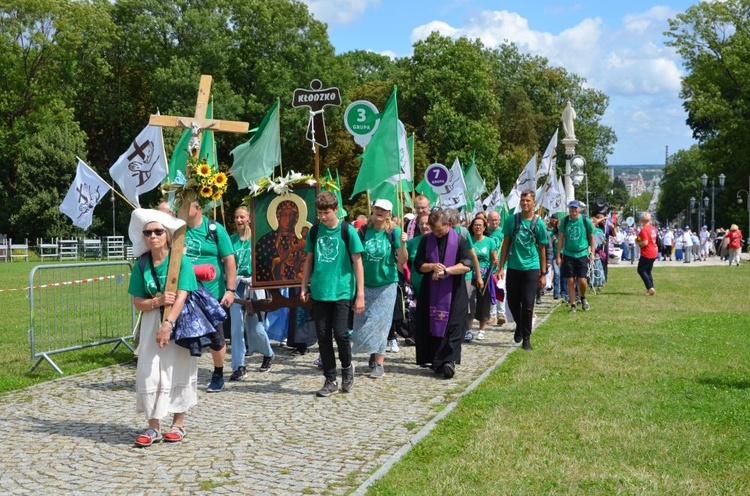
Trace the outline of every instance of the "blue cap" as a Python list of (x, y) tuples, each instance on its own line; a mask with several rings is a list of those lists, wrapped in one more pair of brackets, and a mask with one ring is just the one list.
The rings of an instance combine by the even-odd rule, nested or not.
[(685, 226), (685, 229), (688, 230), (690, 229), (690, 226)]
[(580, 208), (581, 206), (580, 202), (577, 200), (572, 200), (568, 203), (568, 207)]

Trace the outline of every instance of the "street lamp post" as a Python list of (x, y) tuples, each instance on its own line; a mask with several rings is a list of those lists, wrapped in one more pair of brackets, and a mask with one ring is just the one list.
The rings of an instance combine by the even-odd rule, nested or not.
[(723, 173), (718, 176), (719, 180), (719, 184), (717, 187), (714, 183), (714, 181), (712, 178), (710, 187), (707, 185), (708, 181), (708, 177), (705, 173), (701, 176), (702, 192), (710, 192), (711, 196), (711, 230), (715, 232), (715, 194), (724, 190), (724, 182), (726, 177)]
[(695, 210), (696, 198), (691, 196), (690, 201), (689, 214), (689, 218), (688, 225), (692, 225), (692, 214)]
[(586, 199), (586, 209), (587, 215), (590, 215), (589, 197), (588, 180), (587, 174), (585, 170), (586, 162), (585, 158), (579, 155), (572, 157), (571, 162), (572, 169), (571, 176), (572, 183), (575, 188), (579, 187), (583, 181), (585, 181)]
[(745, 239), (748, 240), (747, 243), (750, 244), (750, 177), (749, 180), (749, 186), (748, 190), (741, 189), (737, 193), (737, 203), (741, 205), (743, 201), (740, 193), (745, 193), (745, 201), (748, 213), (748, 230), (745, 234)]

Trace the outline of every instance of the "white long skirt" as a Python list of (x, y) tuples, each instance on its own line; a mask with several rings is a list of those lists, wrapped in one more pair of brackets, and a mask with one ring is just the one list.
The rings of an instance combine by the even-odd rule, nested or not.
[(145, 414), (147, 419), (161, 419), (170, 414), (186, 412), (190, 407), (197, 404), (197, 384), (198, 358), (191, 356), (188, 349), (178, 346), (172, 340), (163, 348), (159, 348), (156, 342), (156, 336), (160, 323), (160, 313), (158, 309), (143, 313), (140, 331), (140, 345), (136, 375), (136, 412)]

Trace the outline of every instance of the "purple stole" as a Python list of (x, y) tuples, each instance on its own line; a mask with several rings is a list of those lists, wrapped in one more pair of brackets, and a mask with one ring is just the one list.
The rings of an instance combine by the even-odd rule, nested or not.
[[(437, 280), (429, 278), (430, 288), (429, 315), (430, 332), (433, 337), (444, 338), (448, 322), (452, 298), (453, 276)], [(455, 266), (458, 248), (458, 235), (452, 227), (448, 232), (445, 254), (442, 262), (446, 267)], [(428, 263), (440, 263), (437, 239), (435, 233), (429, 233), (426, 244), (426, 256)]]

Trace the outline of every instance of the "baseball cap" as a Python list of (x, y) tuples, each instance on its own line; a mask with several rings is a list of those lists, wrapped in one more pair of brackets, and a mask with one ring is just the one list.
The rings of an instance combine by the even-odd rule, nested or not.
[(568, 203), (568, 207), (579, 208), (581, 207), (581, 202), (577, 200), (572, 200)]
[(373, 203), (373, 207), (377, 207), (383, 209), (383, 210), (392, 211), (393, 207), (392, 203), (388, 200), (384, 199), (378, 199)]

